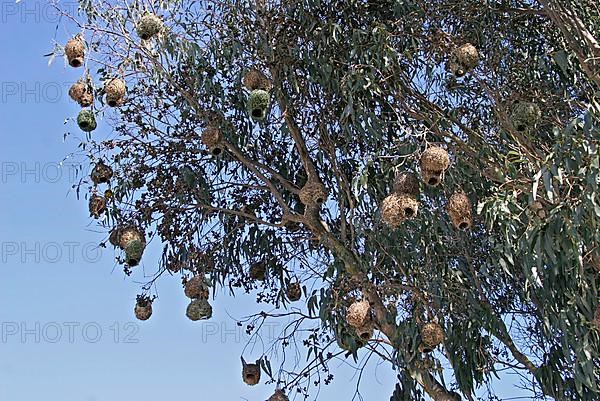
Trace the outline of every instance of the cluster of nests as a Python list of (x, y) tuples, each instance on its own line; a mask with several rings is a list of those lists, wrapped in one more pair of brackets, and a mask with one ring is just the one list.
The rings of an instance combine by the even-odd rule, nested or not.
[(125, 252), (125, 261), (129, 267), (136, 267), (140, 262), (146, 246), (146, 241), (145, 236), (142, 230), (132, 225), (121, 225), (123, 226), (118, 226), (111, 230), (109, 237), (109, 241), (114, 247), (118, 247)]
[[(360, 341), (364, 344), (372, 338), (375, 327), (372, 314), (371, 307), (367, 299), (354, 302), (348, 307), (346, 317), (346, 323), (354, 330)], [(428, 353), (432, 352), (435, 348), (443, 342), (445, 337), (443, 329), (438, 323), (433, 322), (429, 322), (420, 326), (420, 335), (419, 352)]]
[[(106, 211), (107, 202), (113, 195), (111, 190), (107, 189), (104, 193), (104, 195), (98, 195), (95, 188), (94, 192), (91, 196), (89, 202), (89, 211), (91, 216), (97, 219)], [(96, 188), (100, 184), (109, 183), (113, 175), (113, 171), (111, 167), (107, 165), (101, 160), (96, 163), (90, 175), (91, 180)]]
[[(402, 172), (396, 176), (392, 193), (383, 200), (381, 207), (382, 220), (391, 228), (398, 228), (405, 220), (413, 218), (417, 215), (419, 206), (418, 198), (419, 194), (419, 181), (413, 173)], [(431, 146), (424, 151), (420, 160), (420, 167), (422, 179), (427, 185), (435, 187), (442, 184), (446, 170), (450, 167), (450, 159), (447, 151), (441, 147)], [(448, 201), (447, 210), (453, 225), (460, 230), (468, 230), (472, 225), (472, 208), (470, 200), (464, 192), (460, 191), (454, 193)]]
[[(262, 281), (266, 280), (268, 263), (265, 261), (260, 261), (250, 265), (249, 271), (249, 275), (251, 279), (258, 281)], [(302, 288), (300, 282), (297, 280), (287, 280), (286, 284), (285, 293), (289, 301), (294, 302), (300, 300), (302, 293)]]
[[(124, 104), (126, 93), (126, 84), (124, 79), (114, 77), (105, 81), (103, 91), (106, 96), (106, 104), (111, 107), (118, 107)], [(72, 85), (69, 91), (69, 96), (83, 108), (91, 107), (94, 103), (94, 90), (93, 86), (88, 78), (82, 78)], [(83, 66), (86, 52), (86, 45), (82, 34), (78, 34), (67, 42), (64, 49), (65, 54), (69, 65), (75, 68)], [(136, 25), (136, 31), (139, 37), (144, 40), (148, 40), (156, 35), (162, 30), (163, 24), (160, 18), (153, 14), (145, 14)], [(83, 110), (78, 114), (77, 123), (80, 129), (86, 132), (90, 132), (96, 129), (97, 125), (93, 111), (89, 110)]]

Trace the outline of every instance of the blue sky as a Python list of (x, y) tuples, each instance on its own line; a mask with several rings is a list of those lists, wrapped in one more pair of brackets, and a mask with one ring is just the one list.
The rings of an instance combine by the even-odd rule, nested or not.
[[(63, 140), (65, 132), (80, 134), (72, 121), (64, 124), (66, 118), (75, 116), (80, 108), (68, 99), (68, 87), (80, 77), (81, 71), (68, 67), (58, 58), (49, 68), (43, 55), (52, 51), (54, 37), (63, 42), (74, 33), (57, 26), (57, 20), (47, 3), (24, 0), (18, 4), (12, 0), (1, 2), (0, 36), (0, 243), (2, 248), (0, 278), (0, 401), (162, 401), (168, 399), (266, 400), (273, 390), (271, 385), (245, 386), (241, 381), (239, 357), (246, 343), (246, 338), (230, 316), (240, 317), (260, 310), (249, 296), (229, 297), (221, 293), (214, 303), (214, 318), (208, 323), (191, 322), (185, 316), (186, 299), (183, 294), (178, 277), (161, 278), (158, 289), (160, 297), (155, 304), (153, 317), (147, 322), (136, 322), (132, 311), (144, 270), (154, 272), (157, 264), (159, 244), (151, 244), (133, 277), (127, 278), (115, 263), (113, 250), (95, 248), (106, 236), (89, 218), (85, 201), (77, 199), (70, 187), (75, 181), (70, 161), (59, 169), (59, 164), (79, 143), (74, 137)], [(363, 376), (361, 391), (365, 399), (388, 400), (393, 389), (395, 375), (386, 365), (378, 366), (374, 361)], [(333, 384), (322, 388), (319, 400), (351, 400), (355, 389), (354, 370), (334, 361), (336, 379)], [(100, 120), (97, 134), (110, 134), (110, 127)], [(245, 352), (247, 361), (257, 357), (262, 349), (258, 345), (255, 352)]]

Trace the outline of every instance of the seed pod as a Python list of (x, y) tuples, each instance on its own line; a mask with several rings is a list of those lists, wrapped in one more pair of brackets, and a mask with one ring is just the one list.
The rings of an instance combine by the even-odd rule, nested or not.
[(322, 183), (317, 180), (309, 180), (302, 188), (299, 194), (300, 199), (303, 204), (307, 206), (320, 206), (326, 201), (328, 196), (328, 192), (326, 188)]
[(443, 180), (444, 173), (448, 169), (450, 162), (448, 152), (443, 148), (435, 146), (431, 146), (424, 151), (420, 160), (420, 166), (423, 179), (427, 184), (434, 187), (440, 184)]
[(242, 356), (241, 360), (242, 362), (242, 377), (244, 382), (248, 385), (253, 386), (259, 383), (261, 378), (260, 359), (255, 362), (257, 363), (251, 364), (247, 364)]
[(472, 219), (471, 212), (472, 208), (471, 203), (469, 199), (464, 192), (456, 192), (451, 196), (449, 200), (447, 209), (450, 216), (452, 222), (455, 227), (461, 230), (465, 230), (469, 229), (472, 225)]
[(253, 119), (260, 121), (265, 119), (267, 115), (268, 110), (270, 103), (270, 96), (268, 92), (264, 90), (260, 89), (256, 89), (251, 92), (247, 102), (247, 106), (248, 112)]
[(79, 114), (77, 118), (77, 124), (81, 130), (86, 132), (90, 132), (96, 129), (97, 125), (94, 114), (91, 110), (82, 110)]
[(85, 53), (85, 45), (82, 36), (78, 35), (73, 38), (66, 43), (64, 51), (68, 61), (69, 65), (75, 68), (80, 67), (83, 65)]

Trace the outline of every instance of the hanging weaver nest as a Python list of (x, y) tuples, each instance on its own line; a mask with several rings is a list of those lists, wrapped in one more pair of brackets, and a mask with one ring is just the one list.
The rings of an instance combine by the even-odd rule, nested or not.
[[(145, 239), (144, 235), (142, 231), (133, 226), (126, 226), (122, 227), (118, 227), (112, 232), (115, 232), (115, 238), (116, 242), (121, 249), (125, 250), (129, 244), (135, 241), (141, 241), (145, 246)], [(113, 235), (111, 231), (111, 237)], [(113, 241), (110, 242), (113, 243)]]
[(74, 83), (69, 90), (69, 96), (82, 107), (90, 107), (93, 103), (93, 96), (92, 89), (88, 83), (83, 79), (81, 79)]
[(109, 182), (113, 175), (113, 171), (111, 167), (107, 166), (103, 161), (99, 161), (94, 167), (91, 173), (90, 177), (92, 181), (96, 185)]
[(247, 364), (242, 356), (241, 358), (242, 364), (242, 377), (244, 382), (248, 385), (253, 386), (259, 383), (261, 378), (260, 359), (253, 364)]
[(472, 217), (471, 213), (472, 208), (470, 200), (464, 192), (456, 192), (450, 197), (447, 209), (452, 222), (455, 227), (461, 230), (468, 230), (472, 225)]
[(246, 73), (243, 78), (242, 83), (248, 90), (253, 91), (258, 89), (266, 91), (270, 90), (272, 86), (271, 82), (263, 73), (256, 69), (252, 69)]
[(81, 35), (77, 35), (66, 43), (64, 51), (68, 61), (69, 65), (76, 68), (82, 66), (83, 64), (85, 52), (85, 44)]
[(104, 89), (106, 96), (106, 103), (111, 107), (116, 107), (122, 105), (124, 101), (126, 93), (126, 86), (125, 81), (119, 78), (113, 78), (105, 82)]
[(81, 130), (86, 132), (90, 132), (96, 129), (97, 125), (95, 117), (91, 110), (82, 110), (78, 115), (77, 120), (77, 124)]
[(136, 304), (134, 311), (136, 318), (142, 321), (148, 320), (152, 314), (152, 301), (148, 297), (142, 296), (138, 296)]
[(470, 43), (466, 43), (455, 49), (450, 56), (448, 68), (456, 77), (461, 77), (475, 68), (479, 62), (479, 56), (477, 48)]
[(346, 320), (349, 325), (355, 328), (359, 328), (364, 326), (369, 323), (371, 319), (370, 306), (369, 302), (366, 299), (361, 301), (357, 301), (351, 304), (348, 308), (346, 316)]
[(125, 248), (125, 256), (126, 262), (128, 266), (133, 267), (137, 266), (141, 260), (143, 253), (145, 249), (145, 242), (139, 240), (130, 241)]
[(415, 217), (417, 215), (419, 203), (412, 195), (392, 193), (383, 200), (381, 208), (381, 214), (383, 222), (391, 228), (398, 228), (404, 220)]
[(443, 180), (444, 172), (448, 169), (450, 162), (448, 152), (443, 148), (435, 146), (431, 146), (424, 151), (420, 159), (420, 165), (422, 177), (427, 184), (434, 187), (440, 184)]
[(209, 290), (207, 285), (204, 280), (204, 276), (198, 275), (193, 277), (185, 283), (184, 290), (185, 295), (189, 298), (194, 299), (208, 299), (209, 295)]
[(357, 335), (360, 339), (361, 340), (365, 342), (369, 341), (373, 336), (374, 332), (374, 327), (373, 323), (370, 321), (364, 325), (355, 329)]
[(347, 351), (353, 352), (367, 344), (366, 342), (356, 335), (356, 329), (350, 331), (347, 326), (341, 325), (336, 328), (335, 333), (336, 341), (339, 347)]
[(289, 300), (293, 302), (297, 301), (301, 298), (302, 292), (301, 286), (299, 282), (292, 282), (294, 283), (289, 283), (286, 289), (286, 294)]
[(251, 265), (249, 270), (249, 274), (252, 279), (260, 281), (264, 281), (266, 278), (266, 264), (264, 261), (260, 261)]
[(417, 177), (412, 173), (403, 172), (396, 175), (394, 182), (393, 188), (393, 192), (400, 194), (407, 194), (412, 196), (416, 198), (419, 194), (419, 183)]
[(518, 102), (513, 106), (512, 111), (510, 117), (510, 121), (514, 128), (519, 132), (523, 132), (534, 127), (539, 121), (541, 117), (541, 111), (538, 105), (534, 103), (528, 102)]
[(442, 328), (439, 324), (432, 322), (424, 324), (420, 329), (421, 335), (421, 343), (419, 347), (420, 352), (428, 353), (433, 351), (433, 349), (443, 342), (444, 338), (444, 332)]
[(222, 153), (223, 149), (222, 143), (223, 137), (220, 129), (214, 126), (208, 126), (203, 132), (201, 138), (202, 143), (208, 148), (209, 152), (216, 156)]
[(101, 215), (106, 211), (106, 199), (102, 196), (94, 194), (90, 197), (89, 204), (89, 211), (91, 216), (97, 219)]
[(326, 188), (322, 183), (317, 180), (313, 180), (309, 179), (309, 180), (303, 187), (300, 191), (299, 196), (302, 203), (307, 206), (319, 206), (325, 202), (328, 196), (328, 192)]
[(268, 401), (289, 401), (289, 399), (285, 394), (283, 390), (279, 389), (277, 389), (271, 397), (269, 397)]
[(254, 120), (263, 120), (266, 118), (270, 102), (270, 96), (268, 92), (264, 90), (260, 89), (256, 89), (251, 92), (248, 98), (247, 105), (248, 112)]
[(194, 321), (210, 319), (212, 316), (212, 307), (206, 299), (199, 298), (191, 301), (186, 310), (186, 315), (190, 320)]
[(160, 32), (162, 28), (163, 24), (160, 18), (153, 14), (146, 14), (141, 18), (136, 27), (136, 31), (139, 37), (144, 40), (148, 40)]

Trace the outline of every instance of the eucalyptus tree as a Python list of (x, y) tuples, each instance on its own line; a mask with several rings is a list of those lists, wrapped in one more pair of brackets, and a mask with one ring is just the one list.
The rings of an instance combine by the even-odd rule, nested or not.
[[(398, 373), (392, 400), (472, 400), (511, 371), (524, 379), (524, 394), (536, 399), (589, 400), (599, 399), (600, 301), (598, 101), (600, 47), (593, 35), (599, 28), (598, 8), (592, 1), (547, 0), (463, 1), (419, 0), (301, 0), (113, 1), (81, 0), (79, 15), (63, 15), (76, 36), (63, 50), (71, 65), (83, 73), (71, 96), (85, 109), (78, 123), (85, 132), (80, 147), (95, 170), (77, 189), (89, 195), (91, 214), (106, 231), (109, 242), (125, 251), (124, 272), (130, 275), (140, 262), (157, 270), (138, 298), (136, 316), (149, 319), (155, 286), (172, 275), (182, 277), (186, 295), (193, 299), (187, 312), (191, 320), (209, 319), (220, 297), (251, 291), (265, 310), (246, 322), (249, 333), (268, 320), (282, 318), (288, 322), (274, 346), (257, 362), (271, 382), (291, 395), (309, 396), (312, 383), (327, 384), (332, 380), (331, 360), (368, 355), (382, 360)], [(276, 349), (293, 353), (293, 345), (306, 348), (307, 360), (273, 358)], [(162, 260), (143, 258), (144, 247), (152, 241), (162, 247)], [(260, 370), (244, 361), (246, 383), (259, 382)], [(279, 389), (271, 400), (286, 399)]]

